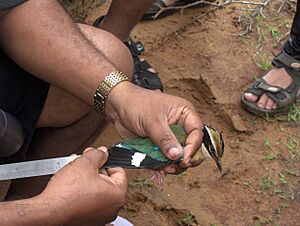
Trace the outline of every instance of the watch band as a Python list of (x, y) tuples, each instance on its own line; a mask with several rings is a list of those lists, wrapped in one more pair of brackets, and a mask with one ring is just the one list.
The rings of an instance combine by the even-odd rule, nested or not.
[(105, 100), (108, 96), (111, 91), (115, 86), (121, 82), (126, 81), (128, 81), (128, 77), (126, 77), (124, 73), (119, 71), (115, 71), (110, 73), (109, 73), (99, 85), (96, 90), (94, 96), (94, 109), (98, 112), (100, 113), (101, 112), (104, 110)]

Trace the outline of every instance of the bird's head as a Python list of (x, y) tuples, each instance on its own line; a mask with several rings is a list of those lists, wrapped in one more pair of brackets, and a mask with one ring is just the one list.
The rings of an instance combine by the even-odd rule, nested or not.
[(206, 156), (208, 155), (214, 159), (219, 170), (222, 171), (221, 159), (223, 155), (224, 151), (224, 141), (221, 134), (217, 131), (205, 125), (204, 124), (203, 132), (204, 132), (202, 148), (201, 147), (203, 155)]

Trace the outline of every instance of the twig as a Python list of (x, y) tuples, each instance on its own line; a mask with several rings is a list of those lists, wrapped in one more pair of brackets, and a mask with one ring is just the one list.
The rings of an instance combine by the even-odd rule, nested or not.
[(162, 13), (168, 10), (181, 10), (181, 13), (183, 9), (184, 9), (196, 6), (202, 4), (208, 5), (215, 6), (219, 8), (223, 6), (231, 3), (240, 4), (254, 5), (261, 6), (266, 6), (270, 0), (269, 0), (265, 2), (256, 2), (237, 0), (226, 0), (225, 2), (221, 3), (217, 3), (206, 0), (200, 0), (195, 2), (187, 4), (183, 6), (170, 6), (164, 7), (157, 4), (156, 4), (160, 9), (153, 17), (153, 19), (157, 19)]
[(276, 48), (280, 45), (281, 45), (281, 42), (285, 40), (289, 37), (290, 33), (291, 32), (288, 32), (284, 34), (276, 43), (276, 45), (275, 43), (273, 47)]
[[(215, 6), (207, 11), (198, 16), (194, 18), (189, 22), (178, 28), (168, 33), (162, 37), (154, 41), (154, 43), (155, 43), (159, 46), (167, 42), (174, 36), (178, 36), (188, 27), (197, 22), (203, 17), (227, 5), (235, 3), (242, 4), (247, 4), (249, 7), (249, 4), (256, 5), (255, 9), (251, 9), (251, 11), (254, 11), (251, 16), (252, 17), (254, 17), (258, 14), (262, 14), (262, 9), (272, 0), (267, 0), (260, 2), (262, 3), (256, 2), (245, 1), (237, 0), (226, 0), (222, 3), (213, 3), (205, 0), (201, 0), (187, 5), (186, 6), (176, 7), (172, 7), (173, 9), (180, 9), (189, 7), (194, 6), (198, 4), (205, 3)], [(252, 27), (253, 21), (251, 17), (251, 19), (250, 24), (248, 24), (247, 29), (244, 33), (239, 35), (243, 36), (246, 35), (250, 32), (252, 31)], [(153, 17), (155, 18), (159, 16), (159, 14), (166, 10), (166, 7), (158, 6), (162, 9)], [(153, 49), (157, 48), (153, 46), (152, 49)], [(171, 7), (167, 7), (170, 9)]]
[[(253, 19), (254, 18), (258, 15), (260, 15), (265, 18), (265, 15), (263, 14), (263, 10), (266, 5), (272, 0), (266, 0), (262, 2), (260, 3), (262, 4), (256, 6), (255, 8), (252, 8), (248, 5), (247, 5), (249, 9), (247, 10), (251, 12), (246, 18), (249, 21), (247, 22), (246, 23), (245, 30), (236, 35), (242, 36), (244, 37), (252, 31), (252, 27), (254, 22)], [(241, 22), (241, 19), (239, 19), (239, 22)], [(259, 34), (259, 29), (258, 32)]]
[[(196, 17), (189, 22), (178, 28), (168, 33), (162, 37), (154, 41), (155, 44), (156, 42), (158, 46), (159, 46), (167, 42), (175, 35), (175, 36), (179, 36), (185, 29), (196, 22), (197, 22), (203, 17), (213, 12), (219, 8), (217, 7), (215, 7), (200, 15)], [(155, 47), (152, 47), (152, 49), (155, 49)]]
[(279, 13), (280, 13), (286, 1), (287, 0), (283, 0), (282, 3), (277, 11)]

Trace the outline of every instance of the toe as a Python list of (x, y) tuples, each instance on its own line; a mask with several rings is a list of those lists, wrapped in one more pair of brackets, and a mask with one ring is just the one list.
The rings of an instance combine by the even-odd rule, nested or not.
[(274, 110), (278, 108), (277, 105), (278, 104), (274, 102), (274, 105), (273, 103), (272, 109), (274, 109)]
[(257, 96), (251, 93), (247, 93), (247, 91), (244, 95), (245, 99), (250, 102), (256, 102), (258, 98)]
[(257, 106), (260, 108), (265, 108), (266, 104), (268, 100), (268, 98), (264, 93), (260, 98), (258, 102), (257, 101)]
[(274, 109), (273, 108), (273, 106), (275, 102), (270, 98), (267, 99), (269, 100), (267, 100), (265, 108), (268, 110)]

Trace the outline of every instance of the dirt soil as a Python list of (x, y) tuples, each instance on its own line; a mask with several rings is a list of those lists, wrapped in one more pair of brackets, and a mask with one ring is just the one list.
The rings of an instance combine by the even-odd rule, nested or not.
[[(252, 18), (252, 31), (242, 37), (250, 18), (249, 8), (244, 4), (230, 4), (211, 13), (203, 14), (214, 8), (210, 6), (203, 8), (189, 9), (160, 20), (139, 23), (132, 33), (132, 37), (143, 42), (146, 50), (144, 56), (159, 73), (165, 88), (165, 92), (186, 98), (194, 104), (204, 122), (221, 131), (225, 139), (226, 144), (223, 162), (223, 174), (219, 173), (212, 161), (207, 161), (197, 167), (177, 176), (170, 175), (166, 176), (163, 192), (155, 185), (144, 180), (150, 175), (143, 171), (128, 171), (130, 183), (127, 202), (121, 214), (137, 226), (192, 225), (218, 226), (223, 225), (284, 225), (295, 226), (300, 225), (300, 148), (299, 105), (294, 110), (294, 114), (290, 114), (289, 122), (283, 116), (275, 119), (256, 117), (243, 110), (240, 105), (240, 97), (244, 90), (253, 82), (255, 77), (265, 73), (262, 69), (268, 69), (273, 55), (279, 52), (286, 38), (285, 34), (289, 31), (294, 13), (295, 3), (287, 1), (279, 12), (281, 1), (273, 1), (261, 11), (265, 17), (257, 16)], [(97, 141), (97, 145), (108, 145), (120, 140), (113, 128), (109, 127)], [(98, 16), (104, 14), (107, 4), (89, 12), (86, 22), (91, 23)], [(292, 116), (296, 117), (296, 122), (291, 122)], [(262, 66), (257, 66), (253, 59)], [(252, 9), (256, 6), (250, 5)], [(194, 19), (201, 16), (199, 20)]]

